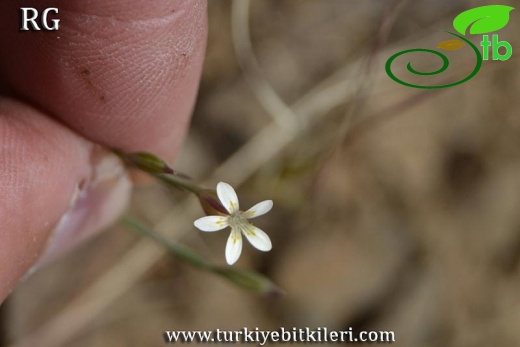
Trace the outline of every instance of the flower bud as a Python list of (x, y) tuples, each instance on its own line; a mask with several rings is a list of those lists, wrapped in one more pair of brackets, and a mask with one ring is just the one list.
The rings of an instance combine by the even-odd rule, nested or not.
[(215, 191), (210, 189), (203, 189), (197, 193), (201, 206), (204, 211), (206, 215), (229, 215), (229, 212), (225, 208), (220, 202)]
[(165, 161), (154, 155), (146, 152), (126, 153), (116, 150), (115, 152), (127, 163), (140, 169), (143, 171), (153, 175), (156, 174), (172, 174), (176, 176), (177, 172), (167, 165)]

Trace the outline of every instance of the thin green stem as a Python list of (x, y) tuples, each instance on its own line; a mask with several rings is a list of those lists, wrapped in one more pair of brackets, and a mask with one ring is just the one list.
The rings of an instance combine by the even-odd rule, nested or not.
[(139, 221), (134, 217), (126, 213), (122, 218), (122, 222), (131, 229), (141, 235), (149, 238), (155, 241), (177, 257), (178, 258), (200, 269), (213, 271), (214, 266), (210, 263), (198, 255), (192, 250), (187, 247), (171, 242), (159, 234), (154, 232)]
[(196, 195), (200, 192), (204, 190), (204, 189), (193, 184), (192, 184), (185, 182), (180, 181), (170, 174), (153, 174), (154, 178), (155, 177), (164, 183), (169, 186), (174, 186), (175, 188), (190, 192)]
[(207, 271), (227, 280), (236, 285), (243, 288), (257, 293), (269, 295), (281, 295), (285, 293), (266, 277), (254, 271), (226, 266), (217, 266), (204, 259), (194, 251), (184, 246), (171, 242), (159, 234), (153, 231), (131, 215), (125, 214), (122, 218), (122, 222), (131, 229), (142, 236), (149, 238), (159, 244), (179, 259), (201, 270)]

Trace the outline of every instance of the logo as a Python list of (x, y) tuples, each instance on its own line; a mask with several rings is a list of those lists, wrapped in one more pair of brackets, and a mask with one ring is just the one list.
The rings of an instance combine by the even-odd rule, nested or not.
[[(445, 71), (449, 66), (449, 60), (447, 56), (439, 51), (425, 48), (418, 48), (401, 51), (391, 56), (386, 62), (385, 69), (389, 77), (398, 83), (412, 88), (431, 89), (436, 89), (452, 87), (466, 82), (475, 76), (479, 71), (484, 60), (490, 59), (504, 61), (509, 59), (512, 55), (512, 47), (510, 43), (506, 41), (500, 41), (497, 34), (490, 35), (488, 34), (499, 30), (506, 26), (510, 18), (510, 13), (514, 8), (509, 6), (501, 5), (488, 5), (471, 9), (463, 12), (456, 17), (453, 22), (453, 26), (456, 32), (444, 31), (455, 38), (437, 44), (437, 48), (449, 51), (457, 50), (467, 45), (472, 49), (476, 57), (476, 64), (472, 72), (466, 77), (458, 81), (452, 83), (436, 85), (419, 85), (406, 82), (397, 77), (392, 71), (392, 64), (394, 60), (401, 56), (409, 53), (418, 52), (433, 54), (439, 57), (442, 61), (442, 65), (438, 70), (425, 72), (414, 69), (409, 61), (407, 65), (407, 70), (414, 75), (425, 76), (431, 76), (439, 74)], [(467, 33), (471, 35), (483, 35), (480, 44), (482, 50), (482, 54), (478, 47), (465, 37)]]

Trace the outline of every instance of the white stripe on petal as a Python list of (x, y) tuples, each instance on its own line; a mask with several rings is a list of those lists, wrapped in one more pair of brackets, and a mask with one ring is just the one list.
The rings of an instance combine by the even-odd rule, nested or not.
[(242, 238), (240, 230), (233, 228), (227, 241), (225, 253), (227, 264), (232, 265), (237, 261), (240, 256), (242, 249)]
[(243, 232), (248, 240), (253, 246), (259, 250), (264, 252), (272, 250), (272, 245), (271, 241), (269, 237), (265, 232), (258, 228), (254, 226), (249, 224), (247, 227), (243, 228), (242, 232)]
[(228, 217), (220, 216), (207, 216), (198, 219), (194, 221), (194, 226), (203, 231), (208, 232), (212, 232), (220, 230), (225, 228), (229, 225), (228, 222)]
[(267, 200), (259, 203), (258, 203), (249, 209), (244, 213), (245, 217), (249, 219), (257, 217), (263, 215), (267, 213), (272, 209), (273, 205), (273, 201), (271, 200)]
[(219, 182), (216, 189), (219, 199), (223, 206), (227, 209), (230, 214), (237, 212), (239, 209), (239, 203), (238, 198), (235, 191), (232, 186), (224, 182)]

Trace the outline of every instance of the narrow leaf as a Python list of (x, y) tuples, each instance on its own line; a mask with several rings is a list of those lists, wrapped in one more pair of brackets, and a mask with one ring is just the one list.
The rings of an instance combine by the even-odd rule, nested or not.
[(282, 290), (266, 277), (256, 272), (250, 270), (230, 267), (215, 267), (213, 272), (229, 280), (233, 283), (243, 288), (257, 293), (276, 296), (285, 294), (286, 293)]
[(129, 215), (124, 215), (122, 219), (123, 223), (134, 231), (157, 242), (159, 244), (167, 249), (168, 251), (179, 259), (188, 263), (197, 268), (202, 269), (211, 270), (214, 266), (200, 256), (194, 251), (184, 246), (172, 242), (166, 239), (162, 236), (153, 231), (135, 218)]

